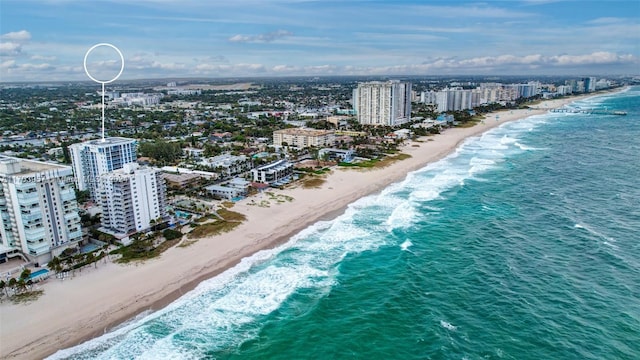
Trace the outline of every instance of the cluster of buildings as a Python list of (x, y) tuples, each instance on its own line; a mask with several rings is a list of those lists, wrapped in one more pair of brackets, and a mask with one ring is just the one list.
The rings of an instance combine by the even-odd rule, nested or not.
[(39, 264), (47, 262), (54, 256), (60, 255), (65, 249), (77, 247), (83, 237), (75, 190), (88, 191), (90, 196), (102, 209), (102, 230), (121, 239), (131, 234), (149, 229), (155, 224), (166, 220), (166, 185), (159, 169), (139, 166), (137, 162), (137, 142), (133, 139), (115, 137), (102, 140), (93, 140), (69, 146), (73, 167), (30, 160), (0, 156), (0, 263), (17, 255)]
[[(0, 155), (0, 263), (17, 256), (37, 264), (47, 263), (53, 256), (59, 256), (66, 248), (76, 248), (82, 243), (83, 234), (75, 190), (87, 191), (90, 197), (102, 210), (100, 231), (108, 233), (125, 242), (131, 234), (145, 231), (168, 220), (166, 191), (168, 183), (181, 188), (199, 178), (199, 174), (165, 174), (161, 169), (138, 165), (137, 160), (137, 140), (117, 136), (69, 145), (72, 167)], [(247, 195), (251, 181), (276, 186), (287, 183), (293, 175), (293, 164), (283, 159), (254, 168), (249, 158), (244, 155), (236, 156), (227, 154), (200, 160), (203, 164), (221, 171), (232, 180), (205, 188), (211, 195), (219, 198), (228, 199)], [(249, 181), (235, 176), (243, 173), (250, 173)]]
[(166, 187), (158, 169), (138, 166), (137, 161), (137, 140), (119, 137), (110, 137), (103, 139), (91, 140), (69, 146), (70, 155), (77, 188), (81, 191), (88, 191), (91, 198), (97, 202), (102, 209), (102, 224), (106, 232), (122, 237), (151, 227), (152, 223), (166, 218)]
[(496, 103), (504, 103), (511, 102), (519, 98), (526, 98), (535, 96), (541, 94), (541, 84), (538, 82), (530, 82), (525, 84), (481, 83), (476, 89), (464, 89), (461, 87), (446, 88), (438, 91), (431, 91), (421, 92), (419, 98), (419, 102), (436, 106), (438, 112), (456, 111), (472, 109), (483, 104)]
[(560, 95), (567, 95), (575, 93), (580, 93), (591, 92), (609, 88), (613, 85), (609, 80), (603, 78), (603, 79), (598, 80), (594, 77), (587, 77), (580, 80), (573, 79), (565, 81), (565, 85), (557, 86), (555, 89), (555, 94)]
[(119, 106), (142, 106), (144, 107), (149, 106), (158, 105), (164, 94), (156, 93), (152, 94), (142, 93), (127, 93), (109, 92), (104, 95), (111, 100), (111, 104)]
[(579, 80), (567, 80), (564, 85), (556, 86), (549, 84), (543, 84), (537, 81), (532, 81), (525, 83), (513, 84), (491, 83), (480, 83), (475, 89), (465, 89), (458, 86), (445, 88), (438, 91), (424, 91), (416, 96), (416, 100), (422, 103), (436, 106), (438, 112), (456, 111), (472, 109), (485, 104), (496, 103), (506, 104), (521, 98), (528, 98), (541, 95), (545, 98), (572, 94), (593, 92), (611, 87), (611, 82), (605, 79), (598, 80), (594, 77), (587, 77)]

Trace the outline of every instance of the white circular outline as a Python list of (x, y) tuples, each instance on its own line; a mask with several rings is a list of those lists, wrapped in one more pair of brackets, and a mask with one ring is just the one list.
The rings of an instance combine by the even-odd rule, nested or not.
[[(115, 46), (109, 43), (98, 43), (87, 50), (86, 55), (85, 53), (83, 64), (85, 72), (88, 77), (95, 82), (99, 83), (104, 84), (110, 83), (118, 79), (122, 73), (124, 69), (124, 59), (123, 55), (119, 49)], [(101, 46), (107, 46), (113, 48), (119, 54), (121, 61), (121, 67), (119, 72), (113, 79), (106, 81), (101, 81), (94, 78), (89, 72), (87, 68), (87, 59), (90, 52), (96, 48)]]

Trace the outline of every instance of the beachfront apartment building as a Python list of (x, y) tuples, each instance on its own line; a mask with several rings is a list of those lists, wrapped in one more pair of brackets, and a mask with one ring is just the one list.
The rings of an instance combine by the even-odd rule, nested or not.
[(141, 167), (136, 163), (127, 163), (120, 169), (101, 175), (99, 179), (98, 194), (98, 202), (102, 209), (102, 226), (106, 231), (115, 235), (128, 235), (148, 229), (157, 222), (164, 220), (167, 216), (166, 209), (166, 187), (164, 179), (160, 170), (155, 168)]
[(382, 82), (378, 81), (359, 83), (357, 89), (354, 90), (352, 103), (357, 114), (358, 122), (365, 125), (377, 125), (396, 126), (410, 121), (411, 115), (411, 83), (392, 80), (393, 81)]
[(43, 264), (66, 249), (77, 246), (82, 239), (81, 223), (73, 183), (73, 175), (71, 167), (36, 161), (0, 156), (0, 262), (6, 261), (7, 256), (15, 255), (17, 250), (34, 263)]
[(273, 142), (275, 146), (290, 146), (298, 148), (315, 147), (332, 147), (335, 143), (335, 131), (331, 130), (308, 129), (304, 128), (289, 128), (285, 129), (277, 130), (273, 132)]
[(70, 145), (69, 150), (77, 188), (78, 190), (83, 191), (88, 190), (92, 198), (96, 199), (96, 189), (98, 181), (101, 175), (122, 168), (125, 164), (135, 162), (137, 158), (137, 140), (120, 137), (108, 137), (104, 139), (98, 139)]
[(207, 186), (205, 189), (215, 198), (232, 200), (235, 198), (247, 196), (250, 186), (250, 182), (244, 179), (240, 178), (234, 178), (229, 181), (223, 184)]
[(254, 182), (265, 183), (273, 186), (277, 186), (288, 182), (293, 174), (294, 165), (285, 159), (283, 159), (258, 167), (251, 170), (252, 178)]

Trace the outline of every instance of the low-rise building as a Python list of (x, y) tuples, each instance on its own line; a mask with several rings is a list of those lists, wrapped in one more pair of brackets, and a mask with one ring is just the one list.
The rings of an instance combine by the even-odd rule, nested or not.
[(196, 183), (201, 179), (200, 175), (192, 173), (181, 173), (177, 174), (167, 173), (163, 173), (163, 177), (165, 180), (167, 186), (172, 188), (181, 189), (186, 188)]
[(324, 148), (318, 151), (318, 156), (319, 158), (328, 160), (333, 161), (350, 162), (353, 158), (355, 154), (354, 150), (350, 149)]
[(273, 136), (273, 141), (275, 146), (291, 146), (299, 148), (303, 148), (312, 146), (319, 147), (332, 147), (335, 143), (335, 131), (331, 130), (322, 130), (299, 128), (289, 128), (274, 131)]
[(222, 184), (216, 185), (207, 186), (205, 189), (213, 196), (217, 198), (230, 200), (239, 197), (247, 196), (250, 182), (245, 180), (241, 178), (235, 178), (230, 181)]
[(243, 155), (236, 156), (229, 154), (223, 154), (218, 156), (210, 158), (205, 159), (199, 163), (217, 170), (224, 176), (233, 176), (241, 174), (251, 169), (251, 162), (247, 156)]
[(186, 148), (182, 150), (184, 154), (187, 157), (195, 159), (199, 159), (203, 157), (205, 151), (204, 149), (192, 148)]
[(269, 164), (264, 165), (251, 170), (252, 178), (254, 182), (265, 183), (275, 186), (288, 182), (293, 174), (294, 165), (285, 159), (282, 159)]

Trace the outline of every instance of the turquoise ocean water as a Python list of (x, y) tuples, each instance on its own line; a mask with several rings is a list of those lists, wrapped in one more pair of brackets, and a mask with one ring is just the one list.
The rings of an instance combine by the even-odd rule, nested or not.
[(568, 114), (545, 114), (510, 123), (467, 141), (447, 158), (408, 175), (405, 180), (351, 204), (345, 214), (334, 220), (317, 223), (278, 248), (253, 255), (234, 268), (207, 281), (163, 310), (134, 319), (116, 330), (75, 347), (57, 352), (51, 359), (534, 359), (640, 359), (640, 86), (627, 91), (576, 102), (572, 106), (605, 108), (628, 111), (628, 116)]

